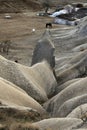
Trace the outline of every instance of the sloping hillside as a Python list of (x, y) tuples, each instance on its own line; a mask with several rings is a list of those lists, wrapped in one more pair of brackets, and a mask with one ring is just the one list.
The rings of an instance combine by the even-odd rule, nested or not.
[(39, 2), (34, 1), (22, 0), (0, 0), (0, 13), (9, 12), (20, 12), (24, 10), (33, 9), (34, 8), (35, 9), (40, 8), (40, 6)]
[(0, 0), (0, 13), (11, 12), (17, 12), (15, 13), (20, 12), (26, 10), (32, 9), (37, 10), (42, 9), (40, 8), (45, 8), (45, 6), (48, 6), (46, 5), (53, 7), (51, 6), (56, 6), (60, 4), (69, 4), (73, 2), (82, 2), (80, 1), (85, 2), (87, 1), (85, 0), (81, 1), (83, 0), (76, 0), (78, 1), (73, 0), (67, 1), (69, 0), (53, 0), (55, 1), (49, 0), (32, 0), (34, 1), (30, 0)]

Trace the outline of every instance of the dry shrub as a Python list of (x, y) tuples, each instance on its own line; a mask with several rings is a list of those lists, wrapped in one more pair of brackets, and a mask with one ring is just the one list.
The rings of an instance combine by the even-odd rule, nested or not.
[(0, 52), (3, 52), (8, 54), (9, 50), (11, 47), (12, 42), (9, 40), (4, 40), (0, 42)]
[(41, 115), (37, 112), (35, 110), (35, 112), (31, 110), (30, 111), (26, 110), (19, 110), (15, 108), (13, 108), (7, 107), (9, 108), (2, 106), (0, 109), (0, 122), (8, 122), (8, 123), (16, 121), (17, 122), (33, 122), (38, 121), (42, 119), (43, 119)]
[(8, 130), (10, 129), (6, 126), (2, 125), (0, 126), (0, 130)]
[(24, 124), (18, 123), (14, 123), (8, 126), (6, 125), (1, 125), (0, 128), (0, 130), (40, 130), (39, 127), (28, 123)]
[(17, 124), (13, 124), (11, 125), (9, 130), (40, 130), (39, 127), (28, 123), (23, 124), (19, 123), (15, 123)]
[(87, 112), (86, 112), (82, 114), (80, 118), (84, 121), (82, 122), (87, 122)]

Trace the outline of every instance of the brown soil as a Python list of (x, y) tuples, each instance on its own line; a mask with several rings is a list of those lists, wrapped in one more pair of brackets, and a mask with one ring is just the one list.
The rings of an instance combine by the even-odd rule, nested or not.
[(9, 13), (13, 12), (17, 12), (15, 13), (20, 12), (24, 12), (22, 11), (32, 9), (37, 10), (41, 8), (41, 5), (39, 1), (38, 3), (38, 0), (37, 1), (35, 0), (31, 1), (33, 0), (0, 0), (0, 13), (11, 12)]
[[(0, 14), (0, 41), (11, 40), (12, 44), (8, 55), (5, 54), (7, 53), (0, 53), (0, 54), (13, 61), (18, 60), (18, 62), (26, 65), (30, 65), (31, 61), (32, 53), (35, 46), (37, 42), (37, 40), (39, 40), (41, 36), (44, 32), (46, 30), (45, 25), (48, 22), (52, 22), (53, 20), (52, 18), (37, 16), (36, 14), (39, 12), (29, 11), (25, 13), (12, 13), (8, 14), (4, 13), (5, 14)], [(6, 19), (5, 16), (7, 15), (9, 15), (13, 18), (9, 19)], [(58, 27), (60, 26), (58, 25), (53, 25), (53, 28)], [(32, 32), (32, 30), (34, 27), (36, 31), (34, 32)]]
[[(32, 53), (34, 48), (36, 44), (38, 39), (40, 39), (41, 35), (42, 35), (46, 28), (45, 29), (45, 25), (47, 22), (51, 22), (54, 20), (51, 18), (38, 16), (35, 14), (39, 13), (35, 10), (39, 9), (38, 10), (40, 9), (41, 1), (42, 0), (18, 0), (0, 0), (0, 12), (4, 12), (0, 14), (0, 42), (6, 40), (11, 40), (12, 44), (8, 55), (5, 54), (7, 53), (0, 52), (0, 54), (7, 58), (8, 59), (13, 61), (18, 60), (19, 63), (26, 65), (30, 65), (31, 61)], [(6, 19), (5, 17), (6, 15), (9, 15), (13, 18), (9, 19)], [(58, 28), (61, 26), (59, 25), (53, 25), (53, 28)], [(5, 12), (17, 12), (15, 13), (3, 13)], [(34, 32), (32, 32), (32, 30), (34, 27), (36, 31)], [(54, 3), (56, 3), (56, 0), (55, 1)], [(61, 0), (57, 1), (59, 2)], [(19, 12), (21, 13), (18, 13)], [(23, 13), (24, 12), (26, 13)]]

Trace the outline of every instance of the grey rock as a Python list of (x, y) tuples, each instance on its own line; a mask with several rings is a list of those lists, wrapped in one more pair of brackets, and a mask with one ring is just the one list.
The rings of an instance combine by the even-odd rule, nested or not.
[(82, 104), (87, 103), (87, 94), (83, 94), (85, 95), (78, 96), (69, 100), (68, 100), (62, 104), (58, 110), (58, 117), (65, 117), (77, 107), (81, 105)]
[(28, 106), (28, 109), (33, 110), (35, 110), (42, 113), (45, 112), (45, 111), (41, 105), (31, 97), (25, 92), (20, 88), (12, 83), (8, 81), (4, 80), (6, 79), (0, 78), (0, 109), (2, 105), (3, 106), (13, 106), (20, 109), (25, 108), (26, 110)]
[(78, 78), (79, 77), (83, 77), (81, 76), (86, 75), (87, 71), (86, 69), (87, 67), (87, 50), (85, 50), (85, 51), (81, 53), (76, 57), (71, 60), (71, 61), (67, 63), (67, 65), (66, 70), (64, 67), (64, 69), (61, 73), (57, 74), (57, 78), (58, 84), (61, 84), (71, 79)]
[(67, 87), (71, 84), (72, 84), (76, 82), (82, 78), (74, 78), (76, 79), (69, 80), (63, 84), (59, 86), (56, 88), (56, 92), (58, 93)]
[(17, 63), (7, 60), (4, 58), (0, 56), (0, 76), (5, 79), (15, 84), (24, 90), (32, 97), (38, 101), (40, 102), (44, 102), (49, 99), (47, 98), (53, 96), (55, 92), (55, 88), (57, 85), (56, 79), (55, 78), (53, 74), (53, 72), (50, 66), (44, 61), (41, 63), (35, 64), (35, 65), (31, 67), (20, 65), (22, 64)]
[(83, 119), (87, 117), (87, 103), (85, 104), (79, 105), (79, 106), (75, 108), (72, 112), (67, 115), (67, 117), (72, 118), (76, 118)]
[(78, 33), (81, 37), (84, 36), (84, 37), (87, 36), (87, 16), (83, 18), (80, 23), (77, 27), (77, 29), (76, 33)]
[(44, 108), (49, 112), (50, 112), (52, 116), (58, 117), (58, 111), (61, 105), (68, 100), (74, 98), (78, 96), (80, 96), (87, 93), (87, 84), (86, 86), (87, 82), (87, 76), (86, 78), (82, 78), (82, 79), (70, 85), (63, 90), (58, 94), (52, 98), (44, 104)]
[(49, 129), (56, 130), (72, 130), (72, 128), (77, 128), (78, 126), (83, 124), (83, 121), (79, 119), (73, 118), (52, 118), (48, 119), (45, 119), (35, 123), (32, 124), (37, 125), (43, 130)]
[(34, 50), (33, 54), (32, 61), (31, 65), (33, 65), (39, 62), (43, 62), (41, 61), (45, 60), (49, 63), (52, 68), (56, 67), (55, 66), (55, 59), (54, 52), (55, 48), (49, 34), (49, 31), (47, 30), (40, 40), (38, 42)]

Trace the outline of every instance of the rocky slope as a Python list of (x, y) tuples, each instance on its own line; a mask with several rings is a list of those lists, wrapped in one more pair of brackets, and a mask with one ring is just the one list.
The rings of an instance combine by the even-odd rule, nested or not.
[(7, 13), (11, 12), (9, 13), (17, 12), (15, 13), (22, 12), (25, 10), (26, 12), (26, 10), (35, 9), (33, 10), (37, 9), (40, 9), (41, 6), (40, 3), (34, 0), (35, 1), (32, 1), (28, 0), (30, 1), (26, 0), (0, 0), (0, 13), (2, 13), (9, 12)]
[[(28, 117), (28, 112), (26, 111), (30, 111), (32, 110), (31, 114), (38, 115), (35, 117), (39, 117), (39, 121), (33, 117), (34, 119), (32, 125), (32, 126), (39, 127), (38, 129), (44, 130), (48, 129), (63, 130), (73, 130), (81, 128), (87, 128), (87, 123), (86, 125), (87, 119), (87, 64), (87, 53), (86, 38), (87, 40), (86, 31), (86, 25), (87, 17), (86, 17), (81, 20), (81, 21), (79, 25), (74, 27), (67, 27), (59, 29), (47, 30), (45, 33), (47, 34), (42, 36), (44, 38), (41, 38), (40, 42), (37, 42), (38, 47), (36, 52), (34, 53), (38, 53), (38, 51), (43, 50), (39, 57), (38, 55), (38, 59), (42, 57), (42, 59), (36, 61), (35, 64), (30, 67), (19, 64), (5, 59), (4, 57), (0, 56), (0, 76), (4, 78), (0, 78), (0, 92), (1, 92), (0, 96), (1, 106), (0, 110), (4, 112), (4, 113), (7, 112), (7, 115), (3, 115), (7, 117), (6, 119), (8, 120), (8, 111), (14, 111), (16, 117), (16, 115), (18, 111), (20, 117), (23, 112), (23, 119), (25, 115), (24, 113), (27, 113), (26, 117), (27, 115)], [(51, 49), (50, 42), (51, 39), (51, 45), (53, 44), (52, 42), (54, 41), (55, 50), (56, 62), (56, 67), (54, 68), (49, 64), (44, 61), (44, 60), (47, 60), (50, 64), (52, 53), (49, 58), (48, 55), (53, 50), (49, 49), (49, 51), (45, 50), (46, 46)], [(11, 114), (10, 116), (14, 123), (15, 118)], [(53, 70), (53, 69), (55, 69), (56, 79)], [(46, 51), (45, 55), (45, 59), (44, 58), (44, 51)], [(30, 120), (32, 120), (32, 116), (30, 116)], [(27, 116), (26, 118), (27, 120), (24, 122), (28, 122)], [(41, 116), (42, 118), (43, 116), (44, 120), (42, 120)], [(83, 49), (80, 48), (82, 45)], [(47, 36), (49, 40), (46, 39)], [(0, 120), (3, 122), (3, 119)], [(49, 60), (46, 59), (47, 57)], [(4, 123), (6, 124), (5, 120)], [(21, 114), (20, 112), (21, 109)]]
[[(31, 67), (23, 65), (19, 63), (12, 61), (8, 60), (0, 55), (0, 129), (9, 130), (22, 130), (26, 129), (31, 130), (77, 130), (83, 130), (87, 129), (87, 16), (81, 20), (78, 26), (71, 27), (65, 26), (60, 27), (62, 28), (47, 29), (44, 34), (39, 35), (39, 40), (37, 43), (33, 56), (34, 63)], [(26, 1), (21, 1), (22, 4), (20, 10), (23, 9), (24, 4), (22, 2)], [(53, 58), (55, 58), (55, 64), (53, 65)], [(10, 1), (11, 6), (13, 5), (13, 1)], [(35, 35), (36, 34), (32, 34), (34, 39)], [(25, 46), (25, 42), (22, 44)], [(29, 0), (25, 2), (30, 2)], [(6, 5), (4, 6), (9, 8)], [(14, 1), (15, 3), (18, 1)], [(6, 1), (1, 1), (4, 2)]]
[(30, 9), (37, 10), (45, 8), (46, 4), (47, 5), (51, 7), (52, 7), (56, 6), (60, 4), (60, 5), (71, 4), (73, 2), (86, 2), (86, 0), (81, 1), (83, 0), (74, 1), (76, 0), (69, 0), (71, 1), (65, 0), (57, 0), (59, 1), (55, 0), (54, 1), (50, 0), (32, 0), (34, 1), (30, 0), (17, 0), (19, 1), (15, 0), (0, 0), (0, 13), (11, 12), (16, 12), (17, 13), (22, 11), (23, 12)]

